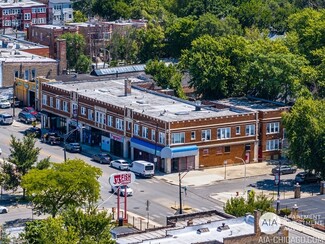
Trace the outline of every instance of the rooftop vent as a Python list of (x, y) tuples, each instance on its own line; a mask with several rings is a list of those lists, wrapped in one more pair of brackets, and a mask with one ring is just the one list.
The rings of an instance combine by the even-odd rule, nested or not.
[(148, 104), (148, 101), (144, 100), (137, 100), (136, 102), (140, 104)]
[(187, 111), (178, 111), (180, 112), (176, 112), (175, 115), (189, 115), (189, 112)]
[(209, 228), (201, 228), (197, 230), (197, 234), (200, 234), (209, 232)]
[(221, 227), (220, 225), (217, 229), (218, 233), (219, 232), (226, 230), (229, 230), (230, 229), (229, 226), (224, 223), (223, 222)]

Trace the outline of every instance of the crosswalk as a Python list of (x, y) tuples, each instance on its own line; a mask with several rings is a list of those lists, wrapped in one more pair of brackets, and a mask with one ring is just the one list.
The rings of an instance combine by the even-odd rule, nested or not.
[[(159, 180), (155, 179), (148, 179), (146, 180), (141, 180), (142, 183), (144, 181), (145, 183), (152, 184), (158, 184), (161, 182)], [(141, 182), (136, 180), (134, 183), (134, 184), (139, 185), (140, 183)]]

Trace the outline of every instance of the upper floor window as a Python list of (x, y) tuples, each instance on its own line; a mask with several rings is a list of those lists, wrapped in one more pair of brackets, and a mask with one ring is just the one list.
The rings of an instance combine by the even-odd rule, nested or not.
[(267, 126), (267, 131), (268, 135), (270, 133), (279, 133), (279, 122), (275, 122), (271, 123), (268, 123)]
[(30, 20), (31, 18), (31, 14), (29, 13), (25, 13), (24, 16), (25, 21), (26, 20)]
[(191, 131), (191, 140), (195, 140), (196, 138), (196, 132), (195, 131)]
[(113, 127), (113, 116), (109, 115), (107, 117), (107, 125), (111, 127)]
[(237, 126), (236, 129), (236, 135), (240, 135), (241, 131), (240, 133), (240, 126)]
[(95, 121), (100, 124), (106, 124), (106, 117), (105, 113), (97, 111), (96, 110), (95, 117)]
[(147, 127), (142, 127), (142, 136), (143, 138), (147, 138), (147, 140), (149, 136), (148, 129)]
[(53, 107), (53, 97), (50, 97), (50, 107)]
[(81, 107), (81, 115), (86, 115), (86, 108), (85, 107)]
[(252, 125), (246, 125), (246, 135), (255, 135), (255, 125), (251, 124)]
[(151, 139), (152, 141), (156, 141), (156, 130), (153, 130), (152, 128), (151, 133)]
[(218, 128), (217, 133), (217, 139), (227, 139), (231, 137), (230, 133), (230, 129), (229, 127), (227, 128)]
[(279, 139), (274, 139), (276, 140), (267, 140), (266, 143), (266, 151), (270, 151), (279, 150)]
[(123, 124), (124, 121), (122, 119), (116, 118), (116, 128), (119, 130), (124, 130), (124, 122)]
[(89, 109), (88, 110), (88, 120), (92, 120), (93, 121), (94, 120), (93, 115), (93, 110)]
[(201, 135), (201, 137), (202, 141), (209, 140), (211, 140), (211, 130), (210, 129), (208, 130), (202, 130)]
[(138, 124), (134, 124), (134, 135), (137, 135), (138, 137), (139, 133), (139, 125)]
[(161, 132), (159, 132), (159, 143), (161, 144), (165, 144), (166, 139), (165, 138), (165, 133)]
[(67, 101), (63, 101), (63, 111), (68, 112), (68, 102)]
[(60, 99), (56, 99), (56, 109), (61, 110), (61, 103)]
[(47, 95), (44, 95), (43, 93), (42, 99), (42, 103), (43, 105), (47, 105)]
[(179, 132), (181, 133), (172, 133), (172, 144), (177, 144), (186, 142), (185, 141), (185, 133), (183, 132)]

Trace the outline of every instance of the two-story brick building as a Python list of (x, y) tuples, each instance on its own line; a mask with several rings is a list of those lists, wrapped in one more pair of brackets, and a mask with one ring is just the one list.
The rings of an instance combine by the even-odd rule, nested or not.
[(0, 3), (0, 29), (3, 29), (5, 35), (5, 29), (11, 28), (16, 29), (22, 31), (26, 31), (28, 27), (34, 24), (42, 25), (47, 23), (47, 7), (45, 4), (33, 1), (27, 0), (18, 0), (20, 1), (12, 0), (2, 0)]
[[(259, 145), (264, 135), (259, 133), (261, 119), (265, 120), (265, 126), (274, 119), (259, 117), (259, 111), (232, 106), (226, 106), (221, 103), (222, 109), (190, 102), (137, 87), (131, 86), (131, 80), (106, 80), (90, 82), (59, 82), (42, 84), (42, 110), (46, 112), (46, 118), (43, 119), (42, 126), (67, 132), (79, 125), (82, 129), (78, 135), (81, 142), (99, 146), (103, 149), (121, 157), (148, 160), (156, 163), (158, 168), (166, 173), (189, 169), (219, 165), (223, 165), (224, 161), (241, 163), (236, 157), (244, 159), (248, 162), (256, 162), (264, 155), (259, 155)], [(275, 150), (278, 154), (280, 147), (269, 143), (269, 148), (263, 151)], [(271, 129), (275, 128), (275, 123)]]

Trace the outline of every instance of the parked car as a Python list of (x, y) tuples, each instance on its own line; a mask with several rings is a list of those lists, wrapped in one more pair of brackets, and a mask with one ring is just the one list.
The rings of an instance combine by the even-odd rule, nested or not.
[(132, 171), (136, 175), (144, 177), (146, 177), (150, 178), (154, 176), (155, 165), (152, 163), (142, 160), (135, 160), (137, 161), (133, 161), (129, 167), (130, 171)]
[(109, 154), (105, 153), (99, 153), (97, 154), (96, 154), (92, 156), (92, 160), (98, 162), (102, 164), (109, 164), (111, 161), (111, 156)]
[(320, 175), (311, 173), (312, 172), (300, 172), (302, 173), (298, 173), (295, 178), (295, 182), (301, 184), (306, 183), (319, 182), (321, 179)]
[(8, 213), (8, 208), (3, 206), (0, 206), (0, 212), (1, 214)]
[(29, 128), (24, 131), (24, 135), (27, 136), (33, 134), (34, 136), (35, 137), (40, 138), (42, 133), (41, 129), (37, 127), (31, 127)]
[(112, 186), (111, 191), (112, 193), (117, 194), (118, 190), (119, 187), (120, 189), (119, 188), (120, 194), (120, 196), (125, 196), (126, 192), (127, 194), (127, 196), (131, 196), (133, 195), (133, 191), (132, 188), (128, 187), (130, 186), (126, 186), (122, 185), (124, 186)]
[(51, 145), (58, 144), (62, 143), (61, 142), (61, 138), (57, 133), (53, 132), (50, 132), (46, 133), (42, 136), (41, 141), (47, 143)]
[(279, 170), (281, 175), (284, 174), (289, 174), (296, 173), (297, 169), (298, 168), (294, 166), (282, 165), (280, 167), (278, 166), (272, 169), (272, 174), (274, 175), (279, 174)]
[(82, 151), (82, 147), (81, 147), (80, 143), (73, 142), (71, 143), (66, 144), (65, 149), (66, 147), (66, 151), (73, 152), (80, 152)]
[(24, 112), (29, 113), (35, 116), (36, 116), (38, 112), (32, 107), (25, 107), (21, 110)]
[(18, 115), (18, 120), (27, 124), (31, 124), (31, 123), (36, 121), (36, 119), (32, 114), (25, 112), (20, 112)]
[(22, 107), (23, 106), (23, 102), (19, 100), (16, 98), (13, 100), (11, 97), (9, 100), (11, 107), (15, 107), (13, 106), (18, 107)]
[(10, 102), (7, 100), (3, 100), (5, 99), (1, 100), (0, 101), (0, 108), (4, 109), (5, 108), (10, 108), (11, 106)]
[(11, 115), (7, 113), (4, 113), (0, 114), (0, 124), (3, 125), (11, 125), (13, 123), (13, 119), (12, 115)]
[(129, 164), (126, 160), (122, 159), (120, 159), (116, 160), (111, 161), (110, 166), (118, 169), (121, 170), (128, 170), (129, 168)]

